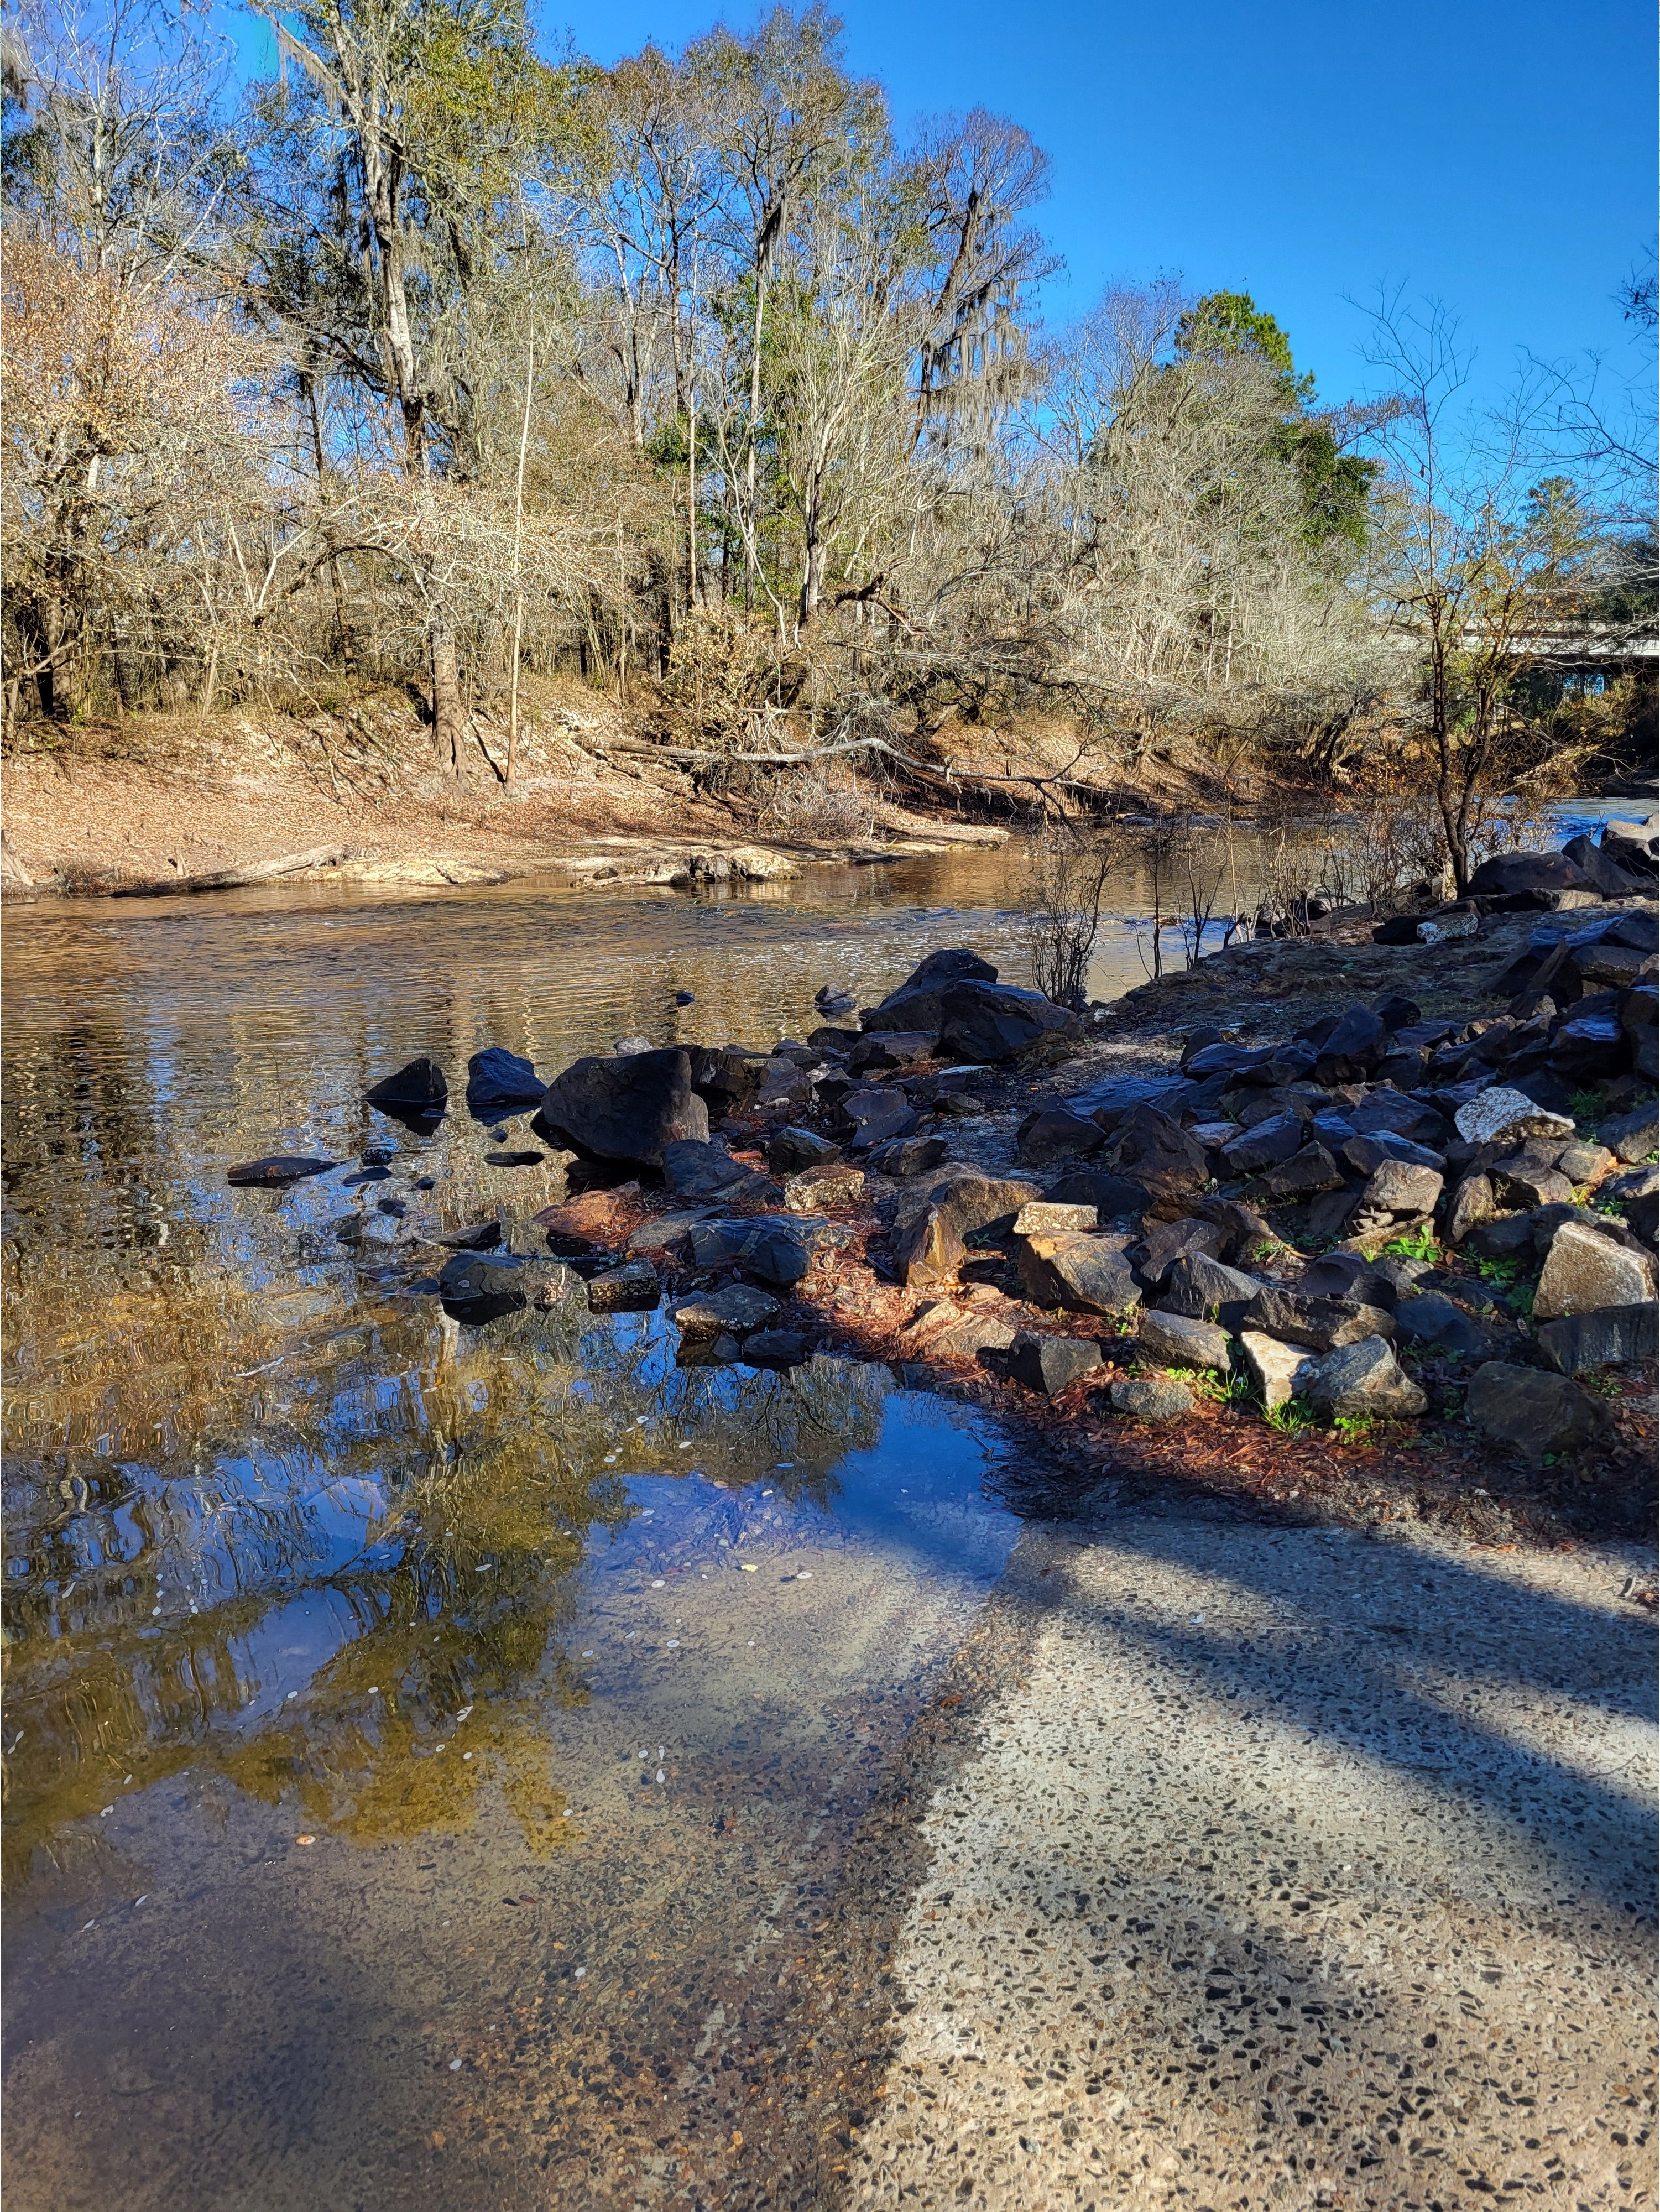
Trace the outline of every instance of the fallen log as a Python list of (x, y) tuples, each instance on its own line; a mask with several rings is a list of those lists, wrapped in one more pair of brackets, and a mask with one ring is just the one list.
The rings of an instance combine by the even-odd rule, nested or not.
[(125, 885), (109, 894), (116, 897), (189, 894), (259, 884), (285, 875), (339, 865), (347, 856), (347, 848), (337, 845), (319, 848), (259, 862), (240, 868)]

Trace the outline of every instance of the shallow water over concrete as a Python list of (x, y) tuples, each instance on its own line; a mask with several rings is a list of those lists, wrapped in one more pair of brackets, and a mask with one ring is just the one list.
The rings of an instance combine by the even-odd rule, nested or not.
[[(745, 2069), (785, 2016), (820, 1907), (874, 1785), (1001, 1569), (1018, 1527), (997, 1498), (998, 1438), (962, 1410), (902, 1389), (886, 1370), (822, 1357), (788, 1374), (677, 1366), (675, 1332), (659, 1315), (594, 1318), (576, 1301), (468, 1327), (411, 1285), (417, 1235), (546, 1202), (547, 1170), (486, 1164), (498, 1141), (459, 1110), (417, 1139), (358, 1103), (368, 1082), (429, 1049), (459, 1087), (468, 1053), (490, 1042), (530, 1053), (546, 1073), (624, 1032), (766, 1041), (807, 1025), (820, 981), (879, 990), (934, 945), (997, 932), (852, 871), (841, 902), (820, 884), (794, 900), (473, 893), (405, 902), (243, 894), (180, 906), (37, 908), (8, 932), (6, 1774), (8, 2185), (24, 2208), (710, 2203), (745, 2109)], [(227, 1188), (229, 1162), (276, 1150), (317, 1152), (343, 1168), (280, 1193)], [(386, 1141), (397, 1154), (382, 1185), (345, 1185), (356, 1154)], [(356, 1196), (367, 1226), (353, 1248), (329, 1233)]]

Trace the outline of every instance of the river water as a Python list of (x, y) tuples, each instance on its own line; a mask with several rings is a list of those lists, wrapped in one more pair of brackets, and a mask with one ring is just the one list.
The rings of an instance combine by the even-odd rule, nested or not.
[[(40, 904), (12, 917), (4, 941), (6, 2048), (8, 2197), (15, 2208), (597, 2205), (720, 2201), (719, 2151), (744, 2124), (745, 2066), (783, 2018), (846, 1846), (882, 1772), (1001, 1569), (1018, 1527), (999, 1498), (999, 1438), (964, 1410), (901, 1388), (886, 1370), (823, 1358), (790, 1374), (680, 1367), (661, 1316), (522, 1312), (483, 1328), (457, 1327), (397, 1262), (413, 1231), (544, 1202), (543, 1170), (486, 1166), (490, 1136), (459, 1110), (417, 1140), (358, 1103), (379, 1074), (429, 1050), (459, 1080), (472, 1050), (504, 1043), (549, 1073), (623, 1034), (768, 1043), (811, 1026), (817, 985), (844, 983), (867, 1003), (937, 945), (971, 941), (1021, 978), (1006, 857), (980, 854), (723, 894), (500, 889), (392, 898), (311, 887), (173, 902)], [(360, 1247), (328, 1236), (350, 1198), (340, 1173), (277, 1194), (226, 1187), (231, 1161), (277, 1150), (351, 1158), (390, 1138), (399, 1155)], [(1096, 988), (1134, 979), (1133, 933), (1115, 926)]]
[[(307, 884), (176, 901), (45, 903), (15, 913), (4, 933), (5, 1825), (7, 2191), (15, 2212), (719, 2204), (757, 2056), (774, 2047), (860, 1814), (1013, 1547), (996, 1431), (878, 1368), (822, 1358), (787, 1375), (679, 1366), (663, 1318), (524, 1311), (479, 1329), (448, 1321), (399, 1261), (414, 1233), (544, 1202), (544, 1170), (487, 1165), (495, 1140), (459, 1110), (417, 1140), (360, 1104), (365, 1087), (413, 1054), (432, 1053), (459, 1091), (471, 1052), (504, 1044), (549, 1073), (622, 1036), (767, 1044), (811, 1028), (821, 982), (871, 1002), (936, 947), (969, 942), (1026, 981), (1013, 903), (1018, 855), (976, 852), (739, 890), (559, 892), (524, 884), (394, 896)], [(358, 1247), (329, 1235), (350, 1196), (339, 1173), (277, 1194), (226, 1187), (229, 1163), (270, 1152), (353, 1157), (391, 1139), (398, 1154)], [(1117, 884), (1090, 988), (1111, 996), (1142, 977), (1146, 885)]]

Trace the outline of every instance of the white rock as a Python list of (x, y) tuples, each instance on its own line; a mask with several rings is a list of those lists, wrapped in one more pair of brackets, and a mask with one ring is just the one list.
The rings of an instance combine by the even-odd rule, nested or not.
[(1316, 1359), (1303, 1346), (1288, 1344), (1260, 1331), (1243, 1330), (1237, 1338), (1247, 1370), (1260, 1390), (1265, 1411), (1273, 1411), (1284, 1404), (1312, 1377)]
[(1576, 1132), (1572, 1119), (1544, 1109), (1521, 1092), (1494, 1084), (1458, 1109), (1454, 1119), (1459, 1135), (1472, 1144), (1516, 1142), (1532, 1137), (1572, 1139)]
[(1022, 1205), (1016, 1216), (1012, 1230), (1017, 1236), (1046, 1235), (1067, 1231), (1093, 1231), (1098, 1225), (1098, 1210), (1093, 1205), (1034, 1201)]

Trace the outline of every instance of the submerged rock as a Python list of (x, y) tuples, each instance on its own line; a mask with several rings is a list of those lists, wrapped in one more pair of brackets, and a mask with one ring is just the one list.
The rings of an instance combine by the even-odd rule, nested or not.
[(331, 1160), (302, 1156), (273, 1155), (235, 1164), (227, 1170), (227, 1182), (233, 1187), (281, 1188), (329, 1171), (337, 1164)]
[(648, 1258), (638, 1257), (628, 1261), (620, 1267), (591, 1278), (587, 1285), (589, 1309), (596, 1314), (654, 1310), (660, 1302), (661, 1286), (654, 1268)]

